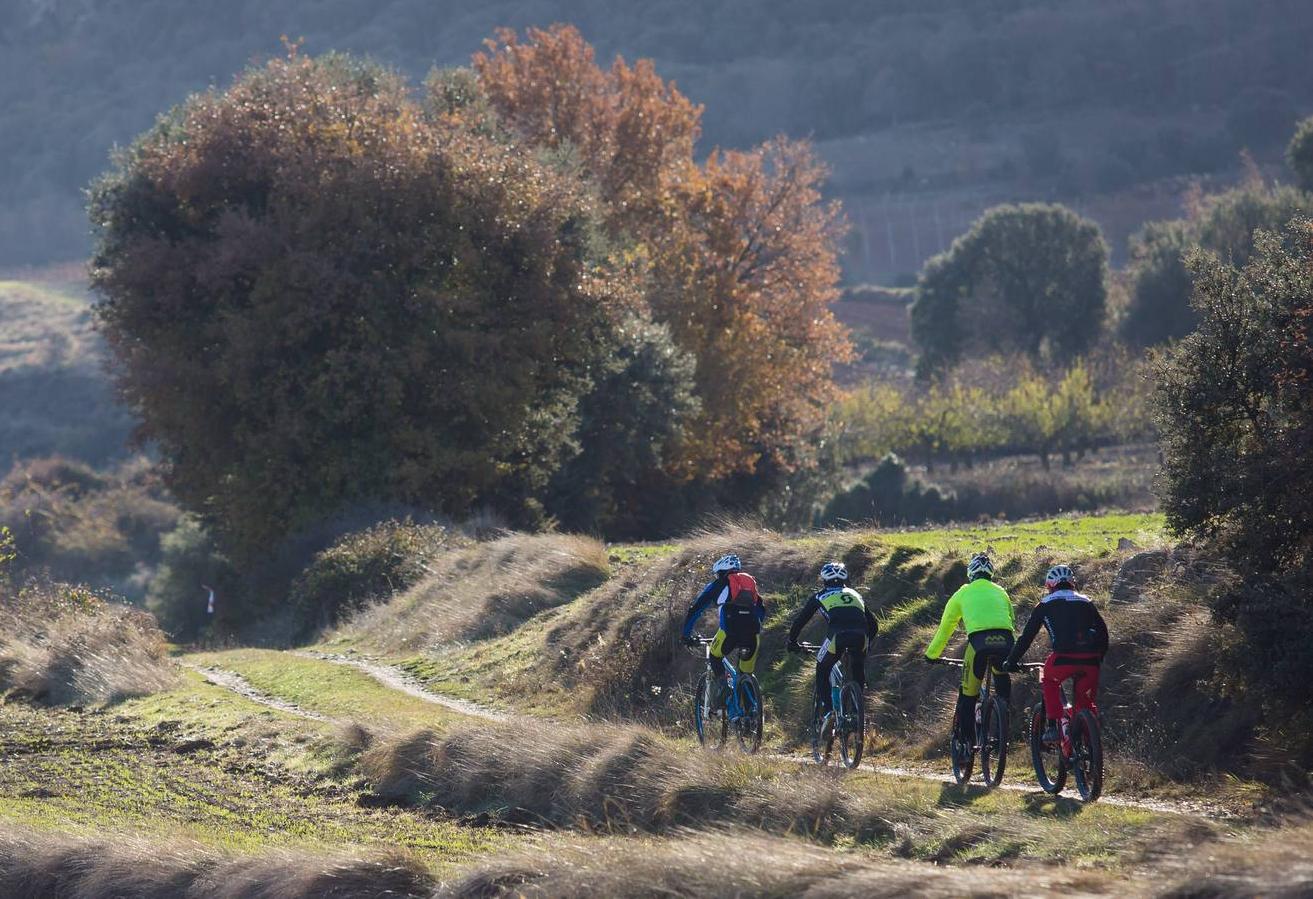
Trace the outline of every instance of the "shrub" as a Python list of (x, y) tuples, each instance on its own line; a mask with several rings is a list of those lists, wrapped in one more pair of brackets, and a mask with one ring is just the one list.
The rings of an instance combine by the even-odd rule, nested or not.
[(1313, 118), (1306, 118), (1299, 123), (1286, 151), (1286, 161), (1296, 178), (1296, 184), (1302, 191), (1313, 191)]
[(938, 486), (924, 484), (919, 480), (909, 476), (906, 465), (895, 454), (889, 454), (860, 482), (832, 499), (821, 514), (821, 524), (834, 525), (844, 522), (871, 522), (885, 526), (898, 526), (951, 519), (953, 511), (952, 493), (946, 495)]
[(432, 570), (429, 564), (438, 552), (447, 548), (454, 538), (449, 528), (439, 525), (419, 525), (408, 519), (386, 521), (342, 538), (330, 547), (318, 553), (292, 584), (289, 599), (299, 622), (306, 627), (323, 628), (365, 607), (371, 602), (411, 587)]
[[(231, 632), (248, 618), (247, 589), (239, 571), (217, 547), (208, 531), (196, 517), (188, 515), (182, 518), (176, 528), (161, 538), (162, 557), (157, 572), (148, 585), (146, 605), (155, 615), (166, 632), (177, 640), (193, 640), (216, 625), (218, 630)], [(208, 587), (216, 593), (216, 611), (212, 617), (208, 612)]]
[(84, 587), (48, 582), (30, 584), (19, 590), (0, 593), (0, 609), (6, 617), (6, 631), (0, 638), (0, 688), (22, 697), (53, 705), (63, 705), (113, 701), (168, 688), (176, 676), (162, 635), (150, 616), (117, 602), (106, 601)]

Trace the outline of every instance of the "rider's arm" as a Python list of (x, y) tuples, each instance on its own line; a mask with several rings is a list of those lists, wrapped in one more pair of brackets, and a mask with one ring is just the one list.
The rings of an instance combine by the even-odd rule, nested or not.
[(719, 582), (714, 580), (706, 585), (694, 601), (687, 612), (682, 631), (682, 637), (689, 638), (698, 620), (710, 605), (715, 602), (718, 594), (717, 587)]
[(874, 639), (879, 633), (878, 621), (869, 607), (864, 609), (865, 616), (866, 620), (867, 634), (868, 639)]
[(754, 614), (758, 625), (763, 625), (766, 617), (766, 611), (764, 603), (764, 600), (759, 595), (754, 607)]
[(1097, 652), (1102, 656), (1106, 655), (1109, 645), (1109, 635), (1105, 621), (1097, 609), (1094, 608)]
[(928, 647), (925, 654), (928, 659), (938, 659), (942, 653), (962, 617), (961, 606), (959, 592), (954, 593), (945, 606), (939, 626)]
[(1043, 602), (1036, 604), (1030, 615), (1025, 627), (1015, 644), (1008, 658), (1009, 663), (1019, 661), (1027, 652), (1038, 633), (1039, 628), (1043, 623), (1046, 611)]
[(814, 594), (796, 615), (791, 625), (788, 637), (789, 644), (797, 642), (802, 630), (817, 611), (821, 608), (818, 594)]

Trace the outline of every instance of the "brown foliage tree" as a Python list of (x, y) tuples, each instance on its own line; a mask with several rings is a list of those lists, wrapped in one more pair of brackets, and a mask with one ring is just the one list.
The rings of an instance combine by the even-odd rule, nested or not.
[(187, 506), (200, 512), (241, 556), (262, 553), (283, 537), (354, 503), (399, 502), (460, 514), (480, 502), (528, 519), (551, 476), (576, 449), (577, 405), (632, 298), (589, 246), (595, 214), (579, 181), (535, 162), (532, 155), (426, 115), (398, 79), (380, 69), (333, 57), (316, 60), (293, 57), (244, 74), (230, 89), (193, 98), (144, 136), (94, 190), (93, 215), (100, 233), (93, 280), (102, 296), (98, 314), (118, 361), (120, 386), (168, 463), (170, 485)]
[(701, 412), (670, 472), (681, 479), (702, 481), (769, 471), (788, 472), (812, 463), (815, 440), (825, 422), (825, 410), (835, 394), (830, 368), (851, 358), (846, 332), (829, 311), (838, 277), (836, 244), (841, 232), (840, 209), (821, 200), (820, 186), (827, 172), (805, 143), (779, 138), (749, 152), (714, 152), (699, 166), (693, 156), (702, 110), (656, 74), (649, 60), (629, 66), (619, 57), (606, 72), (596, 65), (592, 49), (573, 26), (529, 30), (523, 42), (513, 31), (502, 30), (473, 61), (482, 89), (503, 124), (537, 146), (570, 148), (600, 189), (608, 231), (625, 242), (646, 265), (646, 296), (656, 319), (667, 324), (677, 344), (694, 357)]

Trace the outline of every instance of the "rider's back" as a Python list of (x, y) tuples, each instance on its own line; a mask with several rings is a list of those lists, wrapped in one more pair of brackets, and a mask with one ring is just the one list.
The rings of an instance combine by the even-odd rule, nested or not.
[(958, 589), (947, 602), (940, 624), (927, 654), (933, 658), (937, 658), (961, 620), (967, 635), (986, 630), (1014, 630), (1014, 616), (1011, 601), (1005, 589), (986, 578), (977, 578)]

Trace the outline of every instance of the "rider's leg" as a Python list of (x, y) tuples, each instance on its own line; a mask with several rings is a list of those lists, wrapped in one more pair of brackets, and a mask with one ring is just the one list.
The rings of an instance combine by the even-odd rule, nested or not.
[(865, 633), (857, 632), (851, 632), (844, 635), (844, 641), (842, 645), (836, 644), (838, 653), (846, 649), (849, 654), (851, 670), (847, 672), (850, 677), (864, 692), (867, 685), (866, 679), (865, 662), (868, 643)]
[(1041, 739), (1046, 742), (1056, 742), (1059, 738), (1058, 723), (1063, 711), (1061, 684), (1070, 675), (1064, 666), (1055, 665), (1055, 655), (1051, 653), (1045, 660), (1042, 676), (1041, 685), (1045, 709), (1046, 727)]
[(838, 659), (838, 653), (833, 650), (830, 639), (826, 638), (817, 653), (817, 657), (815, 677), (815, 693), (816, 701), (826, 712), (833, 711), (829, 681), (831, 672)]
[(999, 667), (1010, 654), (1015, 641), (1014, 635), (1006, 628), (974, 632), (969, 638), (969, 643), (976, 653), (975, 676), (983, 679), (986, 663), (991, 666), (994, 677), (994, 691), (1002, 700), (1011, 702), (1011, 677)]
[(728, 636), (725, 630), (721, 627), (717, 632), (710, 645), (707, 660), (709, 678), (713, 688), (711, 702), (713, 707), (718, 706), (724, 699), (727, 689), (726, 681), (727, 675), (723, 661), (726, 650), (726, 643)]
[(742, 649), (739, 659), (738, 669), (745, 674), (753, 674), (760, 644), (760, 636), (759, 631), (738, 642)]
[(980, 672), (976, 672), (976, 654), (974, 646), (968, 641), (964, 653), (964, 661), (962, 678), (957, 705), (958, 734), (960, 739), (969, 744), (973, 744), (975, 739), (975, 711), (981, 689), (981, 679), (984, 670), (982, 665)]
[(1077, 710), (1083, 709), (1096, 710), (1096, 700), (1099, 683), (1100, 667), (1096, 665), (1088, 665), (1084, 666), (1071, 666), (1075, 674), (1073, 680), (1074, 706)]

